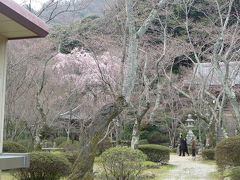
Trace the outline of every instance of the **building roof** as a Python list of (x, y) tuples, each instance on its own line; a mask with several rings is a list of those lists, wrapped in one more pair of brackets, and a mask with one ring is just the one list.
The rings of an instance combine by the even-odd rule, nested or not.
[[(219, 77), (216, 71), (212, 65), (211, 63), (199, 63), (194, 66), (193, 73), (196, 72), (194, 79), (192, 79), (193, 75), (192, 73), (191, 80), (193, 80), (195, 84), (199, 84), (204, 82), (205, 80), (207, 85), (216, 86), (222, 85), (221, 79)], [(233, 84), (231, 85), (240, 85), (240, 62), (236, 61), (234, 61), (229, 63), (229, 76)], [(225, 73), (225, 67), (223, 62), (219, 62), (220, 66), (223, 73)], [(190, 83), (190, 79), (186, 80), (184, 80), (185, 85)]]
[(48, 27), (42, 20), (26, 9), (22, 7), (15, 2), (11, 0), (0, 0), (0, 36), (3, 36), (9, 39), (9, 40), (14, 39), (34, 38), (39, 37), (45, 37), (48, 33)]
[(90, 116), (86, 113), (81, 111), (81, 105), (78, 105), (78, 106), (72, 109), (72, 111), (68, 111), (61, 114), (60, 114), (59, 118), (62, 119), (71, 119), (69, 118), (73, 119), (77, 119), (80, 120), (84, 119), (85, 120), (90, 118)]

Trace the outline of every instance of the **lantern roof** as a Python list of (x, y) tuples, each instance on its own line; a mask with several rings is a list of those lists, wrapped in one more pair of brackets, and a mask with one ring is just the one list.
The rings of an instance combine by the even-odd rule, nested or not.
[(187, 118), (186, 122), (194, 122), (193, 118), (192, 120), (192, 115), (190, 114), (188, 114), (188, 118)]

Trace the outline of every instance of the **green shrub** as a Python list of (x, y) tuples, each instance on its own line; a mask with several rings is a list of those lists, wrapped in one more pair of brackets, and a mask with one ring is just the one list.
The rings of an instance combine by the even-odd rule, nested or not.
[(138, 144), (140, 145), (145, 144), (149, 144), (149, 143), (147, 139), (143, 139), (138, 141), (140, 142)]
[(32, 152), (34, 153), (30, 153), (30, 166), (31, 167), (27, 168), (18, 169), (14, 171), (14, 175), (17, 179), (22, 180), (56, 180), (62, 177), (69, 175), (70, 171), (71, 164), (70, 163), (66, 158), (62, 157), (62, 156), (47, 152)]
[(169, 147), (169, 143), (160, 143), (159, 145), (166, 146), (164, 147)]
[(81, 47), (82, 45), (82, 43), (78, 40), (72, 40), (65, 38), (62, 42), (61, 46), (60, 47), (60, 52), (64, 54), (68, 54), (71, 53), (72, 50), (77, 47)]
[(168, 136), (164, 135), (159, 132), (155, 131), (156, 132), (153, 132), (149, 134), (147, 140), (148, 138), (148, 142), (151, 144), (154, 144), (167, 143), (169, 140)]
[(17, 143), (22, 145), (23, 146), (27, 149), (27, 152), (31, 152), (33, 149), (33, 143), (31, 139), (24, 139), (22, 140), (18, 140)]
[(64, 152), (60, 154), (63, 155), (67, 160), (68, 158), (68, 161), (72, 164), (74, 164), (75, 161), (78, 157), (79, 152), (77, 151), (67, 151), (69, 152)]
[(43, 140), (48, 140), (53, 139), (56, 132), (56, 129), (52, 127), (48, 126), (50, 125), (45, 124), (41, 129), (40, 134), (40, 139)]
[(141, 131), (140, 132), (140, 139), (147, 139), (149, 134), (152, 133), (147, 130), (143, 130)]
[(127, 140), (125, 141), (120, 141), (120, 146), (128, 146), (128, 148), (131, 144), (131, 141)]
[(143, 164), (146, 158), (146, 155), (140, 151), (124, 146), (119, 146), (108, 149), (107, 151), (106, 151), (102, 153), (100, 162), (102, 163), (108, 180), (109, 176), (110, 177), (117, 180), (120, 179), (128, 180), (130, 177), (130, 175), (134, 177), (141, 173), (144, 168), (144, 164)]
[(240, 166), (240, 155), (239, 157), (240, 151), (240, 136), (234, 136), (236, 137), (231, 137), (222, 141), (216, 146), (215, 155), (216, 162), (220, 169), (224, 169), (227, 167), (236, 166)]
[(213, 149), (206, 149), (202, 151), (202, 158), (206, 160), (214, 160), (215, 159), (214, 155), (215, 157), (215, 150)]
[(10, 141), (4, 141), (3, 144), (3, 152), (12, 153), (26, 153), (27, 151), (27, 149), (22, 145), (18, 143)]
[(63, 136), (62, 136), (55, 138), (54, 141), (56, 144), (56, 146), (58, 146), (64, 142), (67, 141), (67, 138)]
[(173, 153), (177, 153), (178, 149), (179, 148), (172, 148), (169, 150)]
[(149, 161), (165, 163), (168, 163), (170, 156), (170, 149), (164, 146), (159, 145), (155, 144), (146, 144), (144, 145), (139, 145), (138, 148), (140, 150), (146, 154)]
[(35, 152), (42, 151), (42, 145), (41, 144), (37, 144), (34, 146), (34, 150)]
[(82, 23), (86, 23), (91, 22), (91, 21), (96, 19), (100, 17), (96, 15), (90, 15), (88, 16), (87, 16), (82, 19)]
[(239, 180), (240, 178), (240, 166), (236, 166), (238, 167), (235, 167), (232, 169), (230, 174), (231, 180)]
[(78, 151), (80, 145), (79, 141), (65, 141), (58, 146), (60, 148), (64, 148), (65, 151)]
[(124, 128), (122, 133), (121, 134), (121, 139), (124, 140), (131, 140), (132, 136), (132, 133), (134, 122), (131, 121), (127, 123), (126, 124)]
[(148, 139), (149, 134), (153, 133), (154, 132), (160, 132), (158, 131), (162, 132), (161, 131), (158, 126), (152, 124), (146, 123), (145, 125), (145, 123), (141, 125), (141, 129), (142, 129), (140, 132), (140, 139)]
[(103, 152), (112, 147), (111, 140), (108, 138), (104, 139), (101, 143), (98, 144), (98, 155), (102, 154)]
[(41, 144), (42, 144), (42, 147), (49, 148), (53, 147), (53, 143), (52, 142), (47, 140), (43, 140)]

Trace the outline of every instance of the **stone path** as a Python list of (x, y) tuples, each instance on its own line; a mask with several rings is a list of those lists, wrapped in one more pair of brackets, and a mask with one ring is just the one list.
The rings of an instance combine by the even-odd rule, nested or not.
[(204, 164), (197, 160), (193, 160), (191, 156), (179, 157), (181, 156), (175, 155), (171, 155), (170, 158), (169, 164), (177, 165), (175, 166), (177, 167), (169, 171), (169, 176), (163, 180), (213, 180), (213, 178), (209, 177), (210, 173), (218, 171), (217, 170), (215, 165)]

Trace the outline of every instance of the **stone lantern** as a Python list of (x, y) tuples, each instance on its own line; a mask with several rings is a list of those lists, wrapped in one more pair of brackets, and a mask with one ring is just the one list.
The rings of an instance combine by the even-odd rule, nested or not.
[(190, 129), (194, 127), (194, 120), (192, 119), (192, 115), (190, 114), (188, 114), (188, 117), (186, 121), (187, 125), (187, 129), (188, 128)]
[(196, 138), (192, 131), (192, 129), (194, 126), (194, 120), (192, 119), (192, 115), (190, 114), (188, 114), (188, 117), (186, 121), (187, 125), (188, 132), (186, 138), (187, 140), (187, 144), (191, 144), (192, 138), (196, 139), (194, 138)]

